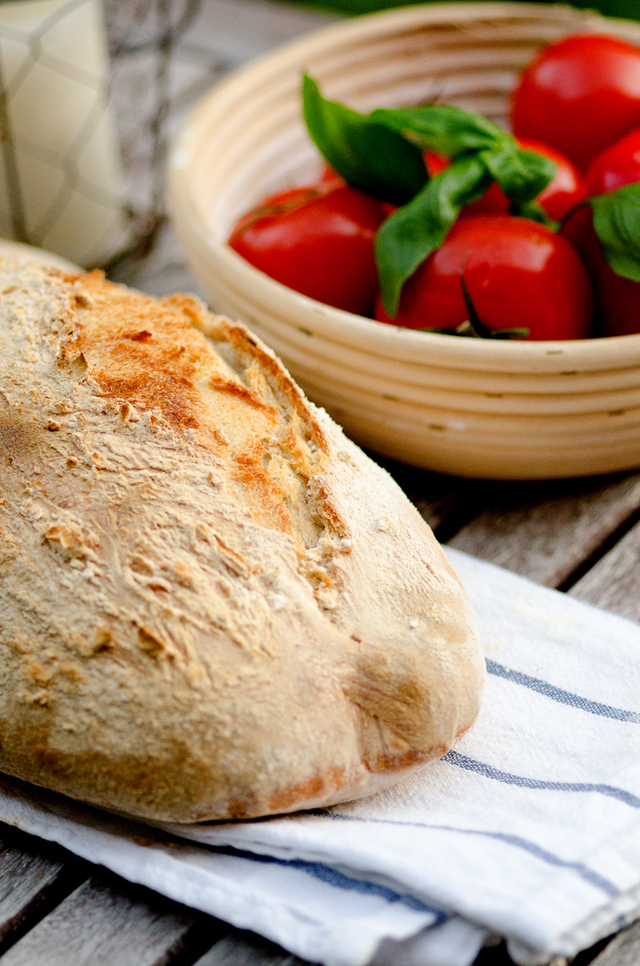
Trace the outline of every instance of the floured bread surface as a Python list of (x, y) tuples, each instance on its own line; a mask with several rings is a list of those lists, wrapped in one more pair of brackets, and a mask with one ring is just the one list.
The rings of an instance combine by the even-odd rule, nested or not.
[(472, 724), (478, 710), (484, 665), (466, 595), (427, 526), (391, 479), (348, 441), (326, 415), (309, 404), (275, 357), (244, 328), (211, 315), (186, 295), (157, 301), (103, 281), (102, 275), (68, 276), (27, 261), (3, 260), (0, 274), (0, 770), (97, 805), (151, 819), (187, 822), (256, 816), (333, 803), (369, 794), (438, 755)]

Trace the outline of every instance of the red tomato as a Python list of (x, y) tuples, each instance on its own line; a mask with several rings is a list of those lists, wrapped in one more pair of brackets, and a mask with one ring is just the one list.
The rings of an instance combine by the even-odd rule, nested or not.
[[(532, 138), (517, 138), (519, 145), (524, 149), (534, 151), (554, 161), (556, 165), (556, 172), (550, 183), (536, 199), (548, 216), (554, 220), (558, 221), (583, 198), (582, 178), (576, 166), (564, 155), (556, 149)], [(463, 209), (463, 214), (499, 213), (508, 214), (511, 203), (495, 181), (487, 191), (484, 196)], [(429, 173), (432, 177), (447, 166), (448, 161), (440, 156), (426, 151), (425, 160)]]
[(558, 148), (584, 171), (601, 150), (640, 124), (640, 50), (630, 43), (610, 37), (593, 34), (571, 36), (545, 47), (522, 73), (512, 101), (512, 129), (516, 135), (536, 138)]
[(587, 173), (585, 180), (585, 197), (589, 197), (618, 189), (629, 183), (640, 181), (640, 126), (604, 150), (595, 158)]
[[(640, 283), (618, 275), (610, 268), (603, 255), (593, 227), (592, 209), (587, 206), (576, 211), (561, 231), (578, 249), (594, 280), (600, 334), (608, 336), (640, 333)], [(585, 177), (585, 197), (596, 196), (640, 180), (640, 127), (598, 154)]]
[(229, 240), (230, 246), (254, 266), (279, 282), (303, 294), (337, 308), (364, 315), (372, 313), (377, 281), (373, 243), (378, 228), (387, 215), (381, 203), (349, 186), (336, 183), (295, 189), (272, 196), (242, 218), (234, 228)]
[(556, 165), (556, 173), (546, 188), (538, 195), (536, 200), (551, 219), (560, 221), (569, 210), (582, 200), (584, 193), (582, 178), (580, 172), (576, 166), (567, 156), (551, 146), (535, 139), (523, 136), (517, 138), (518, 142), (523, 149), (534, 151), (552, 160)]
[(492, 329), (527, 327), (532, 340), (585, 338), (589, 335), (592, 315), (592, 296), (589, 278), (575, 250), (565, 239), (543, 226), (528, 219), (502, 215), (479, 215), (463, 218), (456, 222), (442, 246), (422, 264), (404, 286), (398, 314), (394, 320), (387, 316), (378, 300), (376, 319), (411, 328), (453, 330), (468, 318), (460, 280), (462, 273), (481, 323)]

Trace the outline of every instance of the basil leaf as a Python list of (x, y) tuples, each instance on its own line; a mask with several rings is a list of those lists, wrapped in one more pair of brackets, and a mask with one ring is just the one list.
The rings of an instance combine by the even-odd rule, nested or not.
[(555, 174), (556, 166), (554, 162), (533, 151), (506, 147), (498, 150), (481, 151), (481, 158), (507, 197), (517, 204), (524, 204), (533, 200), (545, 189)]
[(302, 80), (303, 115), (309, 134), (325, 159), (349, 184), (379, 199), (402, 205), (419, 192), (429, 178), (420, 149), (394, 130), (372, 120), (367, 116), (338, 103), (325, 99), (314, 80), (305, 74)]
[(509, 214), (524, 217), (544, 225), (554, 232), (559, 230), (561, 223), (549, 217), (539, 204), (534, 201), (522, 203), (511, 203)]
[(430, 254), (442, 244), (462, 207), (482, 196), (491, 184), (492, 179), (483, 163), (473, 154), (458, 159), (434, 178), (407, 204), (397, 210), (382, 224), (376, 236), (375, 247), (382, 303), (388, 315), (395, 318), (403, 283)]
[(593, 224), (604, 256), (615, 273), (640, 283), (640, 182), (636, 182), (607, 193), (587, 199), (593, 210)]
[(377, 109), (371, 113), (370, 118), (395, 130), (419, 144), (421, 148), (430, 150), (454, 159), (465, 152), (498, 148), (503, 146), (516, 145), (514, 139), (506, 132), (488, 119), (481, 116), (450, 105), (431, 105), (394, 109)]
[(454, 158), (475, 152), (512, 203), (512, 213), (530, 217), (551, 227), (556, 227), (539, 206), (530, 204), (551, 181), (556, 171), (555, 163), (536, 152), (519, 148), (514, 137), (486, 118), (450, 105), (425, 105), (414, 108), (380, 109), (371, 112), (370, 118), (379, 120), (418, 144), (424, 149), (432, 150), (447, 157)]

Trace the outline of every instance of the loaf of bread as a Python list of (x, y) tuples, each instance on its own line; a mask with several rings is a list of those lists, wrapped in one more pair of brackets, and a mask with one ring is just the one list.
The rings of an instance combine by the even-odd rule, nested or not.
[(74, 276), (25, 260), (0, 261), (0, 771), (100, 806), (147, 819), (186, 822), (259, 816), (340, 802), (372, 793), (443, 753), (473, 723), (478, 709), (485, 666), (466, 594), (427, 526), (390, 477), (350, 442), (324, 412), (310, 404), (273, 354), (243, 327), (210, 314), (187, 295), (156, 300), (108, 282), (98, 273)]

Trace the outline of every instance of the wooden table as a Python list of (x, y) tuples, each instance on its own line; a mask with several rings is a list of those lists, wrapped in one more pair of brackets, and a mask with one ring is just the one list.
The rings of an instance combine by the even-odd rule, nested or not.
[[(146, 4), (143, 20), (134, 20), (139, 7), (128, 0), (106, 0), (114, 69), (114, 94), (138, 239), (137, 249), (112, 267), (109, 275), (155, 294), (196, 289), (162, 209), (162, 161), (166, 142), (184, 110), (211, 82), (242, 62), (287, 39), (330, 20), (334, 16), (266, 0), (162, 0)], [(0, 966), (291, 966), (302, 962), (274, 945), (124, 881), (59, 849), (5, 826), (0, 826)], [(436, 532), (441, 541), (630, 619), (640, 620), (640, 596), (636, 576), (640, 547), (640, 472), (597, 479), (534, 483), (501, 483), (447, 478), (396, 464), (385, 464)], [(640, 961), (640, 923), (575, 958), (575, 966), (623, 966)], [(483, 950), (477, 966), (505, 966), (510, 960), (503, 946)]]

